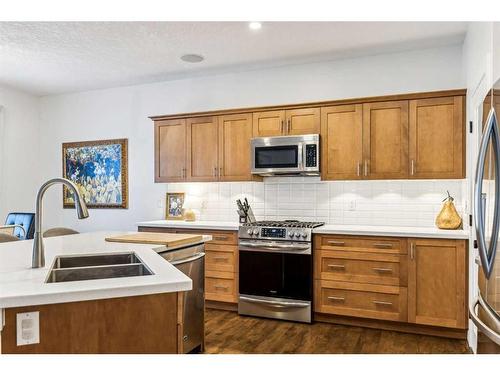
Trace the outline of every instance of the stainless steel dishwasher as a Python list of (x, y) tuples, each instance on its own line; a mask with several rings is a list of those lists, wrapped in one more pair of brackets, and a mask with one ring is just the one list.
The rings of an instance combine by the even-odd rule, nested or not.
[(194, 352), (203, 350), (204, 338), (204, 313), (205, 309), (204, 302), (204, 280), (205, 276), (204, 265), (205, 259), (204, 244), (202, 244), (160, 253), (161, 256), (175, 266), (192, 280), (192, 290), (185, 293), (184, 303), (183, 330), (183, 337), (184, 353)]

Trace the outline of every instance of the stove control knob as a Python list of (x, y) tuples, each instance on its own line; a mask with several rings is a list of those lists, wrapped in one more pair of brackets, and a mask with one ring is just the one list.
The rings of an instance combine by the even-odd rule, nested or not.
[(307, 238), (307, 233), (306, 232), (302, 232), (301, 236), (304, 238)]
[(248, 229), (247, 231), (248, 235), (252, 235), (253, 234), (253, 230), (252, 229)]
[(293, 238), (294, 236), (294, 232), (292, 231), (291, 230), (288, 234), (290, 238)]
[(257, 229), (253, 229), (253, 233), (254, 235), (258, 235), (259, 234), (259, 230)]
[(295, 232), (295, 237), (299, 238), (301, 235), (301, 233), (297, 232)]

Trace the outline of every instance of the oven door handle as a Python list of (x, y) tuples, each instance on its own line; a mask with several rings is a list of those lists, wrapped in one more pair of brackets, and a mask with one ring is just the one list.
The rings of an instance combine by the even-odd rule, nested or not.
[(275, 306), (276, 307), (288, 308), (297, 307), (309, 307), (310, 305), (309, 303), (297, 302), (284, 302), (272, 301), (261, 299), (242, 296), (238, 298), (243, 301), (256, 303)]
[(274, 250), (272, 249), (280, 250), (284, 249), (299, 250), (309, 250), (311, 246), (307, 245), (303, 245), (285, 244), (287, 245), (271, 243), (267, 242), (257, 243), (242, 241), (240, 241), (238, 245), (243, 246), (254, 248), (262, 248), (269, 249)]

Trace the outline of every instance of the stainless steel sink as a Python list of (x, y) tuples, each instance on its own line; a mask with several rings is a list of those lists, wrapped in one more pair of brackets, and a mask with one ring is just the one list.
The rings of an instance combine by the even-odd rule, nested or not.
[(102, 266), (109, 265), (131, 264), (138, 263), (142, 263), (135, 253), (132, 252), (128, 253), (104, 254), (91, 255), (61, 256), (56, 258), (52, 267), (54, 269), (82, 267)]
[(75, 256), (61, 256), (56, 258), (45, 282), (50, 283), (101, 279), (128, 277), (143, 276), (153, 275), (153, 273), (142, 261), (135, 253), (131, 252), (126, 253), (102, 254)]

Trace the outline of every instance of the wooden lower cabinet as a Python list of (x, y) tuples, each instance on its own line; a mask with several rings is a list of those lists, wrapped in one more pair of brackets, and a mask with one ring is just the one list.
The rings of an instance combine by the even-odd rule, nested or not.
[(315, 312), (343, 315), (347, 315), (356, 317), (388, 320), (397, 321), (407, 321), (407, 288), (402, 288), (394, 286), (371, 284), (342, 282), (322, 280), (315, 280)]
[(408, 292), (409, 322), (421, 324), (454, 328), (467, 328), (467, 269), (466, 242), (462, 240), (409, 239), (410, 246)]
[[(139, 227), (139, 232), (190, 233), (194, 234), (211, 235), (213, 240), (205, 243), (205, 300), (212, 302), (219, 302), (227, 304), (233, 304), (237, 303), (238, 297), (238, 274), (239, 270), (238, 265), (239, 260), (238, 255), (238, 231), (209, 230), (176, 228), (148, 227)], [(230, 306), (224, 306), (225, 309), (230, 308)]]
[[(182, 339), (183, 293), (166, 293), (138, 296), (31, 306), (5, 309), (5, 325), (1, 332), (1, 354), (138, 354), (143, 353), (155, 354), (159, 353), (172, 354), (183, 352)], [(16, 335), (16, 315), (19, 313), (39, 311), (40, 342), (36, 344), (17, 346)]]
[[(314, 311), (327, 317), (327, 315), (412, 323), (421, 327), (428, 326), (436, 330), (436, 334), (443, 335), (443, 329), (449, 329), (450, 334), (456, 334), (459, 329), (464, 333), (467, 326), (467, 267), (466, 240), (423, 239), (332, 235), (314, 235), (314, 274), (315, 292)], [(433, 333), (426, 328), (422, 328), (422, 332)]]

